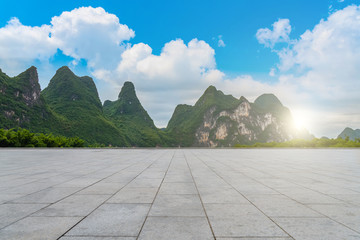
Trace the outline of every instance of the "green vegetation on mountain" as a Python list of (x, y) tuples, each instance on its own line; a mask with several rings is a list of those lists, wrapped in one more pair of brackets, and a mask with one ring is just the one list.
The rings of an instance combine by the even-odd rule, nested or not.
[(214, 86), (209, 86), (194, 106), (186, 105), (178, 105), (175, 110), (168, 124), (166, 131), (182, 146), (192, 146), (195, 141), (195, 133), (203, 121), (205, 113), (211, 108), (214, 108), (214, 114), (218, 113), (222, 110), (227, 110), (232, 109), (239, 105), (241, 101), (237, 99), (230, 95), (226, 95), (221, 91), (217, 90)]
[(349, 138), (350, 140), (354, 140), (358, 138), (360, 138), (360, 129), (357, 129), (355, 130), (351, 128), (347, 127), (339, 134), (338, 138), (340, 138), (344, 139)]
[(349, 140), (349, 138), (342, 139), (342, 138), (333, 139), (325, 138), (313, 138), (312, 140), (298, 139), (294, 139), (289, 141), (283, 142), (276, 142), (260, 143), (256, 143), (252, 145), (244, 145), (238, 144), (234, 145), (234, 147), (239, 148), (356, 148), (360, 147), (360, 138), (358, 138), (354, 140)]
[(63, 136), (55, 136), (51, 134), (33, 133), (25, 129), (18, 128), (17, 130), (13, 129), (6, 130), (4, 129), (0, 129), (0, 147), (84, 147), (84, 140), (80, 139), (77, 137), (71, 138), (67, 138)]
[(242, 97), (238, 99), (230, 95), (226, 95), (213, 86), (209, 86), (194, 106), (184, 105), (178, 105), (175, 110), (173, 115), (168, 124), (166, 131), (182, 146), (231, 146), (236, 143), (249, 144), (257, 142), (265, 142), (271, 139), (278, 141), (282, 141), (291, 138), (290, 134), (292, 118), (289, 110), (283, 106), (279, 100), (272, 94), (265, 94), (256, 99), (255, 103), (250, 103), (246, 98)]
[(43, 96), (40, 95), (40, 86), (38, 82), (38, 75), (35, 67), (31, 67), (24, 72), (12, 78), (8, 76), (0, 70), (0, 127), (7, 129), (21, 127), (26, 128), (32, 131), (39, 132), (48, 133), (52, 132), (57, 134), (60, 133), (58, 128), (67, 124), (62, 121), (60, 117), (53, 113), (49, 107), (45, 103)]
[(123, 132), (122, 132), (110, 121), (104, 117), (102, 107), (95, 84), (91, 77), (78, 77), (67, 67), (61, 67), (50, 81), (49, 85), (41, 93), (49, 107), (56, 113), (61, 116), (69, 124), (61, 130), (66, 136), (73, 137), (77, 136), (84, 139), (90, 143), (102, 143), (106, 145), (125, 146), (129, 146), (129, 144)]
[(130, 82), (125, 82), (116, 101), (105, 101), (103, 107), (105, 116), (116, 125), (115, 126), (123, 132), (132, 146), (150, 147), (159, 146), (167, 146), (170, 141), (167, 137), (164, 132), (156, 128), (153, 121), (141, 104), (138, 98), (137, 98), (134, 85)]

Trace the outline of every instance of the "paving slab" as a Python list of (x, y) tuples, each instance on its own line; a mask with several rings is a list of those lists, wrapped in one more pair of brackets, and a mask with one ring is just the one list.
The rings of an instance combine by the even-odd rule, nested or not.
[(251, 204), (205, 204), (206, 213), (209, 217), (210, 223), (213, 228), (216, 237), (290, 237), (285, 232), (263, 213), (261, 211)]
[(67, 236), (65, 237), (61, 237), (60, 240), (136, 240), (136, 237), (88, 237), (90, 236), (83, 237), (71, 236)]
[(168, 182), (164, 182), (161, 186), (159, 193), (160, 194), (197, 194), (197, 191), (194, 183), (192, 182), (182, 182), (178, 183)]
[(127, 183), (121, 183), (115, 182), (117, 183), (111, 183), (102, 181), (95, 184), (89, 186), (78, 192), (80, 194), (99, 195), (110, 194), (110, 195), (114, 194), (124, 187)]
[(139, 233), (150, 207), (150, 204), (104, 204), (101, 206), (88, 216), (65, 235), (70, 236), (111, 236), (118, 237), (122, 236), (127, 237), (136, 237)]
[(337, 240), (342, 239), (347, 240), (360, 239), (360, 234), (330, 219), (326, 218), (279, 218), (274, 220), (287, 232), (295, 239), (312, 240), (316, 239), (321, 240)]
[(11, 203), (53, 203), (58, 201), (80, 190), (82, 188), (77, 187), (77, 188), (73, 187), (71, 188), (48, 188), (32, 194), (27, 195), (23, 197), (11, 201)]
[(108, 203), (147, 203), (151, 204), (154, 200), (156, 194), (158, 190), (158, 188), (142, 188), (126, 187), (111, 197), (107, 202)]
[(102, 204), (106, 200), (111, 196), (109, 195), (72, 195), (60, 201), (42, 209), (31, 216), (44, 216), (51, 217), (55, 216), (60, 217), (85, 217)]
[(264, 212), (267, 216), (274, 217), (323, 217), (323, 216), (308, 206), (302, 204), (283, 195), (277, 195), (247, 195), (247, 199)]
[(45, 204), (1, 204), (0, 207), (0, 229), (16, 221), (26, 217), (31, 214), (49, 205)]
[(149, 216), (192, 216), (190, 217), (199, 216), (205, 216), (205, 214), (200, 200), (198, 195), (189, 194), (191, 195), (181, 194), (177, 195), (175, 194), (167, 195), (159, 194), (156, 198), (154, 203), (150, 211)]
[(80, 220), (82, 218), (72, 217), (28, 217), (17, 222), (7, 227), (0, 230), (0, 239), (3, 240), (51, 240), (56, 239), (60, 237)]
[(166, 240), (170, 239), (175, 240), (195, 240), (202, 239), (206, 240), (214, 239), (207, 221), (205, 217), (148, 217), (148, 218), (140, 234), (139, 239), (142, 240)]

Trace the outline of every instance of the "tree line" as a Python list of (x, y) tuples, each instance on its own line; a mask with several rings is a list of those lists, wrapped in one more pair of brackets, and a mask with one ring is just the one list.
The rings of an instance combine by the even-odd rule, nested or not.
[(33, 133), (26, 129), (19, 128), (17, 129), (10, 129), (8, 130), (4, 129), (0, 129), (0, 147), (58, 147), (62, 148), (77, 147), (85, 147), (85, 141), (77, 137), (73, 137), (55, 136), (53, 134)]
[(260, 143), (256, 143), (252, 145), (243, 145), (237, 144), (233, 147), (242, 148), (356, 148), (360, 147), (360, 138), (354, 139), (356, 140), (350, 140), (349, 137), (344, 138), (346, 139), (340, 138), (333, 139), (321, 138), (315, 138), (311, 140), (298, 139), (294, 139), (289, 141), (283, 142), (276, 142)]

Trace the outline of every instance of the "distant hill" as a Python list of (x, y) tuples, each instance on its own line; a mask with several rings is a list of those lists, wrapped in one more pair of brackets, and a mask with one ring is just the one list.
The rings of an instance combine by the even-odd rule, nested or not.
[(165, 134), (161, 130), (156, 128), (153, 121), (141, 104), (138, 98), (137, 98), (134, 85), (130, 82), (125, 82), (116, 101), (105, 101), (103, 107), (105, 116), (114, 123), (117, 128), (125, 135), (132, 146), (142, 146), (151, 147), (168, 145), (168, 140)]
[(38, 132), (51, 133), (49, 132), (57, 133), (61, 132), (61, 128), (65, 127), (66, 123), (50, 109), (41, 93), (40, 86), (38, 82), (38, 75), (35, 67), (31, 67), (24, 72), (12, 78), (8, 76), (0, 70), (0, 127), (7, 129), (21, 127), (26, 128), (32, 131)]
[(338, 138), (341, 138), (346, 139), (344, 138), (349, 137), (349, 140), (355, 140), (356, 138), (360, 138), (360, 129), (357, 129), (355, 130), (351, 128), (347, 127), (339, 134)]
[(274, 94), (264, 94), (257, 98), (254, 103), (250, 103), (244, 96), (238, 99), (230, 95), (226, 95), (213, 86), (209, 86), (194, 106), (184, 105), (178, 105), (175, 110), (173, 115), (168, 124), (167, 130), (172, 137), (182, 146), (201, 146), (205, 147), (224, 146), (232, 146), (235, 144), (251, 144), (257, 142), (286, 141), (294, 138), (293, 120), (289, 110), (281, 104), (281, 103)]
[(56, 73), (50, 81), (49, 85), (41, 93), (49, 107), (56, 113), (62, 117), (65, 121), (69, 123), (67, 128), (63, 129), (65, 136), (69, 136), (72, 137), (77, 136), (92, 143), (99, 142), (107, 145), (124, 146), (130, 146), (129, 142), (126, 139), (125, 134), (120, 131), (113, 123), (104, 117), (101, 101), (100, 101), (97, 90), (92, 78), (88, 77), (78, 77), (67, 67), (61, 67)]
[(188, 146), (203, 147), (211, 147), (232, 146), (236, 144), (252, 144), (258, 142), (281, 142), (293, 139), (298, 137), (311, 139), (313, 137), (306, 131), (298, 132), (294, 130), (292, 117), (289, 109), (285, 107), (274, 94), (264, 94), (260, 96), (251, 104), (244, 96), (238, 99), (230, 95), (226, 95), (211, 85), (193, 106), (183, 104), (177, 105), (166, 129), (158, 129), (149, 115), (140, 102), (136, 94), (135, 87), (131, 82), (125, 82), (116, 101), (106, 100), (102, 106), (94, 80), (87, 76), (81, 77), (77, 76), (67, 67), (62, 67), (58, 69), (47, 87), (42, 92), (38, 80), (36, 67), (32, 67), (15, 77), (9, 77), (0, 70), (0, 128), (10, 129), (20, 127), (41, 133), (52, 133), (69, 137), (80, 137), (90, 144), (96, 143), (122, 147)]

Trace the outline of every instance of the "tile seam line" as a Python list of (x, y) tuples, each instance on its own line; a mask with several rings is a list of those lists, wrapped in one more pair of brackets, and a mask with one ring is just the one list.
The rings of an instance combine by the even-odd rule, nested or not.
[(209, 219), (207, 212), (205, 208), (204, 203), (202, 199), (199, 191), (194, 177), (192, 173), (192, 171), (188, 162), (188, 160), (186, 154), (183, 152), (186, 163), (191, 175), (198, 195), (204, 212), (212, 234), (214, 239), (216, 240), (217, 239), (215, 235), (214, 231)]
[[(202, 160), (196, 155), (192, 153), (195, 157), (199, 160), (208, 168), (225, 182), (235, 190), (241, 195), (248, 201), (265, 216), (277, 226), (285, 233), (290, 237), (293, 239), (296, 239), (293, 237), (278, 224), (271, 218), (267, 215), (260, 209), (251, 201), (244, 195), (240, 192), (231, 184), (227, 181), (221, 176), (211, 168)], [(211, 159), (215, 160), (212, 158), (211, 158)], [(216, 159), (215, 161), (217, 162)]]
[(174, 158), (176, 151), (174, 151), (171, 158), (167, 168), (160, 184), (157, 190), (153, 200), (150, 205), (150, 207), (145, 218), (143, 223), (136, 238), (136, 240), (138, 240), (142, 231), (147, 220), (149, 216), (149, 214), (152, 208), (156, 198), (158, 195), (161, 187), (163, 183), (169, 169)]

